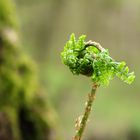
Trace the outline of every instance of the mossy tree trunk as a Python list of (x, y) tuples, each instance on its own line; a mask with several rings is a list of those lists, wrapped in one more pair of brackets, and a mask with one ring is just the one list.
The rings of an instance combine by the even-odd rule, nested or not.
[(54, 129), (55, 123), (55, 114), (52, 109), (46, 101), (45, 94), (39, 90), (39, 86), (37, 78), (36, 67), (34, 63), (22, 52), (17, 33), (18, 28), (17, 21), (15, 13), (15, 8), (11, 0), (0, 0), (0, 140), (52, 140), (51, 136)]

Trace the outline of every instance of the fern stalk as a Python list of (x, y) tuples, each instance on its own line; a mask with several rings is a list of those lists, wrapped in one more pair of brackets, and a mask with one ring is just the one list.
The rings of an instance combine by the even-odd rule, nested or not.
[(85, 110), (83, 116), (80, 118), (79, 116), (79, 120), (78, 118), (75, 125), (76, 129), (76, 133), (73, 139), (74, 140), (81, 140), (82, 136), (86, 126), (90, 113), (92, 109), (92, 105), (94, 100), (95, 100), (96, 97), (95, 96), (96, 90), (98, 86), (98, 85), (94, 83), (92, 86), (92, 89), (90, 94), (88, 94), (88, 101), (87, 99)]

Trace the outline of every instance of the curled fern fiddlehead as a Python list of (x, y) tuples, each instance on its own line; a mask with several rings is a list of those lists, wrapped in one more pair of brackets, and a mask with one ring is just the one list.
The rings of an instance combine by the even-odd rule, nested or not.
[(125, 62), (119, 62), (115, 61), (112, 57), (111, 58), (107, 49), (102, 48), (100, 44), (95, 42), (90, 41), (86, 42), (85, 41), (86, 36), (84, 35), (80, 36), (78, 40), (76, 40), (75, 36), (73, 33), (70, 37), (70, 39), (66, 44), (62, 53), (61, 52), (62, 59), (65, 65), (67, 65), (70, 69), (72, 73), (77, 75), (82, 74), (82, 75), (91, 76), (93, 82), (95, 82), (99, 84), (100, 85), (108, 85), (110, 80), (114, 78), (116, 76), (118, 77), (125, 82), (129, 84), (131, 84), (135, 78), (134, 72), (129, 73), (129, 68), (127, 67)]

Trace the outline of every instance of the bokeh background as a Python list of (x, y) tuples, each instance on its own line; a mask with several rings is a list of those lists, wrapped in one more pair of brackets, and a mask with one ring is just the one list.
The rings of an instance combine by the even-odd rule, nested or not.
[(136, 79), (132, 85), (128, 85), (117, 79), (117, 78), (112, 81), (108, 87), (100, 87), (97, 93), (93, 109), (84, 137), (85, 140), (140, 140), (140, 63), (140, 1), (138, 0), (60, 0), (15, 0), (19, 20), (20, 30), (20, 34), (25, 51), (33, 58), (38, 65), (40, 81), (45, 90), (50, 101), (54, 107), (58, 115), (61, 135), (64, 139), (71, 139), (75, 132), (74, 127), (75, 120), (83, 111), (88, 92), (90, 92), (91, 80), (83, 76), (73, 76), (67, 67), (62, 64), (60, 57), (60, 53), (62, 50), (71, 33), (75, 33), (77, 37), (82, 34), (87, 34), (87, 41), (91, 39), (91, 40), (99, 42), (103, 47), (108, 48), (112, 57), (119, 61), (123, 60), (126, 61), (131, 70), (135, 71)]

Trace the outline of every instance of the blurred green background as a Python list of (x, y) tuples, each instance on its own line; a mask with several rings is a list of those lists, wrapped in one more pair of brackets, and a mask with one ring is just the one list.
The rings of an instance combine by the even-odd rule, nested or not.
[(62, 50), (71, 33), (75, 33), (77, 37), (82, 34), (87, 34), (87, 41), (91, 39), (101, 43), (102, 46), (109, 49), (111, 56), (115, 59), (119, 61), (123, 60), (126, 61), (131, 70), (134, 70), (136, 75), (136, 79), (132, 85), (128, 85), (115, 78), (108, 87), (102, 87), (98, 90), (92, 113), (84, 136), (86, 140), (140, 140), (140, 93), (139, 95), (140, 87), (140, 67), (139, 63), (140, 59), (140, 0), (59, 0), (15, 0), (17, 8), (17, 11), (20, 23), (20, 34), (25, 51), (38, 63), (41, 84), (44, 86), (49, 98), (58, 114), (59, 118), (60, 131), (63, 138), (66, 139), (71, 139), (75, 132), (74, 127), (75, 120), (83, 111), (84, 105), (87, 97), (87, 93), (90, 92), (91, 80), (83, 76), (73, 76), (66, 66), (63, 65), (60, 58), (60, 53)]

